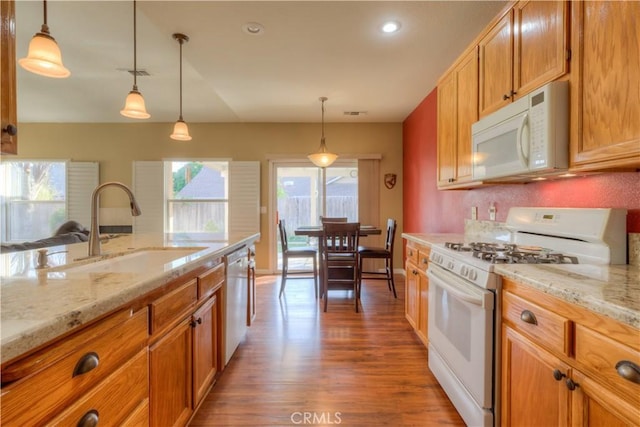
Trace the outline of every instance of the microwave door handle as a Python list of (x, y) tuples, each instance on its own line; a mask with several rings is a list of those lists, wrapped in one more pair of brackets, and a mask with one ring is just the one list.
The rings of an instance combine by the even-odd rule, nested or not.
[(528, 114), (523, 114), (521, 122), (518, 128), (517, 134), (518, 156), (520, 160), (523, 167), (528, 167), (529, 163), (528, 152), (525, 152), (524, 147), (524, 140), (523, 135), (526, 125), (528, 122)]

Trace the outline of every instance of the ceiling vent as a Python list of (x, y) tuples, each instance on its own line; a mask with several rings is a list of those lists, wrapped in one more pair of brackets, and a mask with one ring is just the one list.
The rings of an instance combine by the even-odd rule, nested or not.
[(368, 113), (365, 111), (345, 111), (343, 114), (347, 116), (356, 116), (365, 115)]

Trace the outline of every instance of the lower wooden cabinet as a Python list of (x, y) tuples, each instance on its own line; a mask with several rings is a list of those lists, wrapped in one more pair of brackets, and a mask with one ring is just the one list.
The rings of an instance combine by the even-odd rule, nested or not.
[(405, 265), (405, 317), (414, 329), (425, 346), (428, 345), (428, 294), (429, 284), (426, 272), (429, 260), (430, 248), (412, 241), (407, 241), (407, 257)]
[(3, 368), (1, 396), (2, 412), (1, 425), (6, 426), (20, 426), (49, 424), (58, 425), (76, 425), (86, 415), (92, 419), (91, 411), (96, 411), (101, 425), (117, 425), (126, 418), (148, 394), (147, 342), (148, 336), (148, 311), (146, 307), (135, 312), (130, 309), (122, 310), (59, 341), (29, 356)]
[[(225, 276), (220, 274), (220, 265), (177, 287), (172, 291), (152, 302), (151, 325), (158, 324), (157, 334), (152, 335), (149, 351), (150, 355), (150, 426), (185, 426), (204, 398), (224, 366), (221, 353), (222, 325), (222, 311), (219, 307), (220, 295)], [(200, 299), (196, 299), (196, 294), (201, 295)]]
[(640, 416), (640, 331), (629, 326), (504, 278), (502, 293), (501, 416), (501, 426), (531, 425), (558, 426), (624, 426), (639, 425)]
[(176, 426), (185, 425), (191, 416), (193, 408), (192, 403), (192, 333), (191, 318), (186, 318), (165, 335), (157, 342), (150, 347), (150, 425), (155, 426)]

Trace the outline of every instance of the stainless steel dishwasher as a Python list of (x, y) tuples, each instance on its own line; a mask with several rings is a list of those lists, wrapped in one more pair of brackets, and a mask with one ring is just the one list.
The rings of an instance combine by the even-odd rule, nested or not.
[(225, 366), (226, 366), (246, 333), (247, 327), (248, 293), (248, 278), (247, 274), (248, 262), (248, 250), (244, 245), (243, 247), (225, 256), (226, 269), (227, 273), (225, 296)]

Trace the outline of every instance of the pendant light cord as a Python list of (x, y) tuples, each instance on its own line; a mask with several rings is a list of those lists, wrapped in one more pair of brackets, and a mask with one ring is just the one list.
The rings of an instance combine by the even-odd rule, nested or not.
[(136, 27), (136, 0), (133, 0), (133, 8), (134, 38), (133, 36), (134, 42), (134, 85), (133, 90), (138, 91), (137, 84), (137, 49), (136, 44), (137, 46), (136, 32), (137, 34)]
[(322, 99), (321, 109), (322, 113), (322, 130), (321, 141), (324, 145), (325, 136), (324, 135), (324, 118), (325, 110), (324, 105), (325, 99)]
[(179, 39), (180, 49), (180, 68), (179, 66), (180, 73), (179, 71), (180, 77), (180, 111), (179, 120), (183, 121), (182, 108), (182, 96), (183, 98), (182, 91), (182, 48), (184, 40), (183, 39)]
[(43, 13), (44, 17), (44, 21), (42, 26), (41, 29), (41, 33), (44, 33), (45, 35), (49, 35), (49, 29), (47, 23), (47, 4), (46, 0), (43, 0), (43, 7), (44, 11)]

